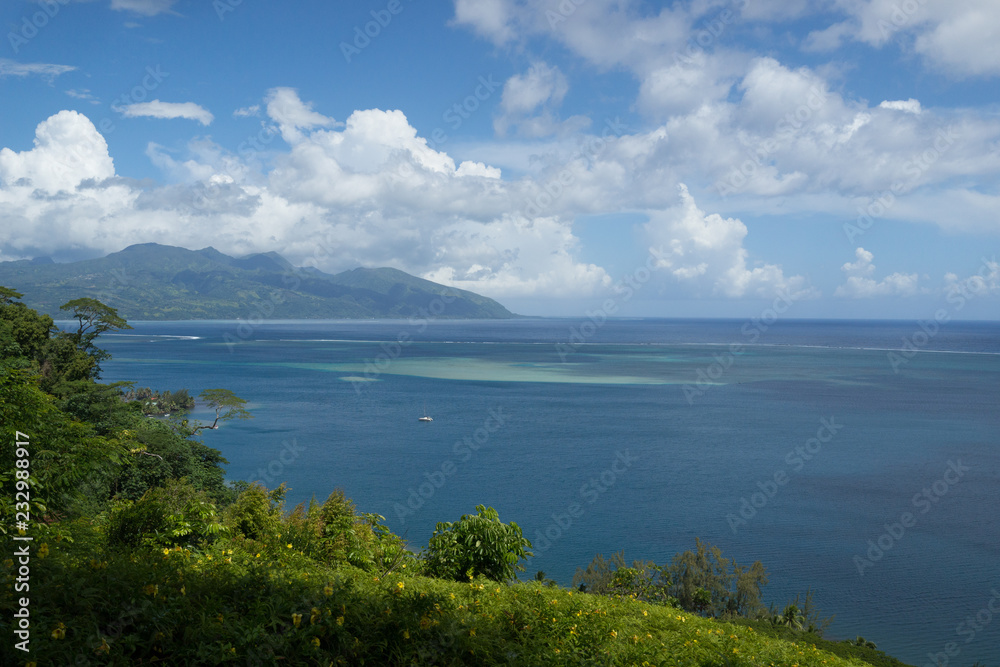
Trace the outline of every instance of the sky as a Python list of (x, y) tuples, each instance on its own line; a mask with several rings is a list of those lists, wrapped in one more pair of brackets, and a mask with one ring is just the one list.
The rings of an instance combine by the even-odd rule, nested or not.
[(6, 0), (0, 11), (0, 261), (40, 257), (71, 261), (102, 256), (135, 243), (151, 242), (244, 255), (275, 250), (295, 264), (330, 271), (386, 266), (494, 298), (524, 315), (753, 318), (768, 313), (797, 318), (999, 319), (1000, 301), (1000, 4), (993, 0), (695, 0), (657, 3), (634, 0), (380, 0), (356, 2), (249, 0)]

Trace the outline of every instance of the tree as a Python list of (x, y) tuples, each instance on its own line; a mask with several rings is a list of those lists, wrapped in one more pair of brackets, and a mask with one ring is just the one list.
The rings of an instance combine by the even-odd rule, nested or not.
[(77, 349), (87, 354), (92, 361), (88, 373), (88, 379), (98, 379), (100, 375), (100, 362), (110, 358), (110, 354), (94, 346), (94, 341), (99, 335), (108, 331), (132, 329), (125, 319), (118, 315), (117, 310), (95, 299), (85, 297), (72, 300), (61, 306), (59, 310), (72, 311), (72, 317), (78, 320), (78, 330), (74, 333), (62, 335), (70, 340)]
[(79, 323), (77, 332), (73, 335), (78, 345), (83, 349), (87, 349), (98, 336), (106, 331), (132, 329), (125, 319), (118, 315), (117, 310), (95, 299), (84, 297), (72, 300), (61, 306), (59, 310), (73, 311), (72, 317), (77, 319)]
[(785, 607), (781, 617), (781, 624), (793, 630), (802, 630), (804, 617), (796, 604), (790, 604)]
[(0, 305), (11, 305), (15, 300), (19, 300), (24, 295), (12, 289), (2, 286), (0, 286)]
[[(215, 408), (216, 414), (213, 424), (207, 425), (197, 425), (191, 431), (192, 435), (203, 429), (214, 430), (219, 428), (219, 422), (234, 419), (249, 419), (253, 417), (244, 407), (248, 401), (237, 396), (227, 389), (208, 389), (199, 394), (200, 398), (205, 401), (210, 408)], [(185, 420), (183, 424), (188, 424)]]
[(425, 553), (425, 561), (430, 575), (442, 578), (460, 580), (481, 575), (496, 581), (505, 581), (516, 578), (516, 572), (526, 570), (520, 561), (532, 556), (530, 540), (523, 537), (521, 529), (516, 523), (505, 524), (500, 521), (497, 511), (491, 507), (476, 505), (477, 515), (463, 515), (458, 522), (438, 522)]

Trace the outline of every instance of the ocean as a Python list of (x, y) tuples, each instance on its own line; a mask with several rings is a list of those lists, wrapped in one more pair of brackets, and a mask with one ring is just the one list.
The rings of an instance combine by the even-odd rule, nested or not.
[(259, 480), (271, 487), (288, 482), (288, 507), (342, 488), (361, 511), (376, 512), (417, 550), (426, 544), (437, 522), (455, 520), (482, 504), (495, 507), (504, 522), (517, 522), (536, 548), (523, 579), (541, 570), (564, 586), (598, 553), (665, 563), (702, 538), (742, 565), (761, 560), (771, 576), (763, 598), (780, 606), (810, 589), (823, 616), (836, 615), (827, 636), (852, 639), (860, 634), (900, 660), (923, 666), (950, 650), (949, 665), (1000, 664), (1000, 323), (615, 319), (607, 320), (546, 318), (497, 321), (417, 321), (133, 322), (134, 330), (100, 338), (114, 358), (104, 364), (104, 381), (128, 380), (160, 390), (226, 388), (247, 400), (255, 418), (203, 433), (203, 442), (224, 452), (230, 479)]

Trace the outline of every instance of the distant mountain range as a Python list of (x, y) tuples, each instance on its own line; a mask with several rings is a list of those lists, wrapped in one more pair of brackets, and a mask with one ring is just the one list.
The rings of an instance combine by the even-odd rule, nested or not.
[(124, 318), (137, 320), (241, 319), (404, 318), (427, 316), (456, 319), (486, 319), (516, 317), (496, 301), (471, 292), (448, 287), (390, 268), (356, 269), (333, 275), (311, 268), (296, 268), (274, 251), (235, 259), (210, 247), (197, 251), (151, 243), (131, 246), (103, 258), (60, 264), (44, 258), (0, 263), (0, 284), (22, 293), (25, 304), (58, 319), (67, 317), (58, 307), (73, 298), (93, 297), (117, 309)]

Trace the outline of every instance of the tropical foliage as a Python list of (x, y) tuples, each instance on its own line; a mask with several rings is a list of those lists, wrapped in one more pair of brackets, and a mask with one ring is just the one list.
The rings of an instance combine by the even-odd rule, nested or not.
[[(72, 308), (83, 317), (75, 334), (54, 330), (51, 320), (22, 306), (15, 291), (0, 287), (0, 527), (12, 526), (15, 481), (30, 492), (30, 522), (18, 537), (31, 537), (29, 653), (14, 650), (12, 615), (0, 616), (0, 631), (8, 638), (0, 649), (0, 665), (140, 664), (453, 665), (690, 665), (836, 667), (862, 664), (899, 665), (864, 641), (829, 643), (812, 631), (811, 595), (770, 619), (741, 616), (757, 608), (766, 574), (759, 563), (744, 569), (701, 542), (666, 566), (637, 561), (626, 567), (623, 554), (597, 559), (578, 577), (589, 593), (560, 588), (540, 572), (535, 582), (517, 582), (532, 547), (515, 522), (503, 523), (495, 509), (482, 506), (453, 522), (439, 523), (423, 554), (416, 554), (374, 514), (360, 512), (342, 491), (285, 510), (286, 489), (224, 480), (222, 455), (192, 437), (206, 428), (146, 416), (140, 400), (121, 400), (132, 387), (100, 384), (93, 324), (125, 328), (112, 311), (81, 302)], [(243, 401), (223, 390), (210, 390), (201, 397), (215, 403), (219, 422), (246, 414)], [(9, 558), (0, 562), (0, 607), (15, 609), (14, 583), (22, 567)], [(30, 484), (12, 474), (18, 432), (30, 440)], [(0, 536), (5, 554), (15, 553), (11, 534)]]

